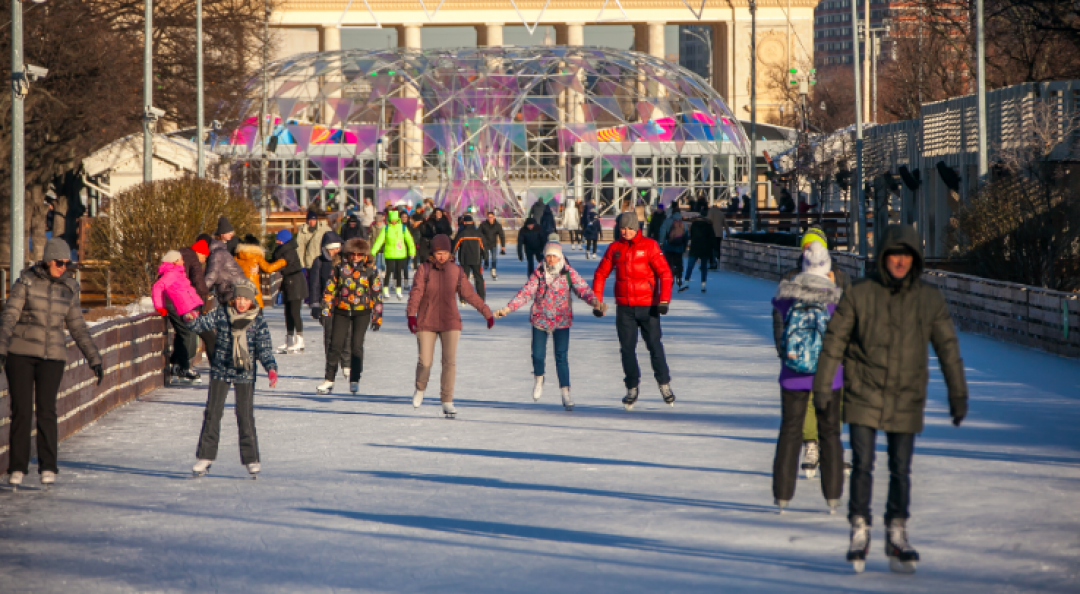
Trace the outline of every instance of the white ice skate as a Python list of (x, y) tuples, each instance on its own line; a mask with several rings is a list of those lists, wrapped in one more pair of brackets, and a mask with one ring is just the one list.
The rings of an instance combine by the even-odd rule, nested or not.
[(456, 409), (452, 402), (442, 402), (442, 410), (445, 417), (452, 419), (456, 418)]
[(573, 411), (574, 405), (570, 393), (570, 387), (562, 387), (561, 390), (562, 401), (565, 411)]
[(329, 380), (325, 380), (317, 386), (316, 390), (317, 394), (324, 395), (330, 394), (332, 389), (334, 385), (334, 382)]
[(350, 377), (351, 368), (347, 367), (342, 367), (342, 370), (344, 378), (349, 379)]
[(193, 475), (195, 477), (200, 477), (205, 475), (208, 473), (213, 461), (208, 459), (199, 459), (192, 469)]
[(675, 396), (669, 384), (660, 384), (659, 389), (665, 403), (672, 407), (674, 406)]
[(495, 268), (491, 268), (491, 273), (492, 281), (497, 281), (498, 279), (497, 273)]
[(635, 387), (627, 389), (627, 394), (622, 401), (624, 405), (624, 410), (631, 411), (639, 396), (639, 387), (635, 386)]
[(412, 402), (413, 406), (418, 409), (421, 405), (424, 397), (424, 390), (416, 390), (413, 397)]
[(783, 515), (786, 509), (790, 504), (790, 500), (786, 500), (774, 499), (774, 503), (778, 508), (778, 514)]
[(52, 485), (56, 483), (56, 473), (50, 470), (46, 470), (41, 472), (40, 478), (40, 482), (46, 490), (50, 489)]
[(869, 524), (866, 518), (859, 516), (854, 516), (851, 521), (851, 539), (849, 549), (847, 553), (847, 561), (851, 563), (854, 571), (859, 574), (864, 571), (866, 557), (869, 551), (871, 534)]
[(535, 376), (534, 381), (535, 381), (533, 390), (532, 395), (534, 402), (539, 400), (542, 396), (543, 392), (544, 376)]
[(303, 335), (298, 334), (293, 336), (292, 345), (288, 349), (288, 354), (297, 354), (304, 353), (305, 345)]
[(358, 381), (356, 382), (350, 382), (349, 387), (350, 385), (350, 392), (353, 394), (357, 394), (359, 391), (359, 383)]
[(384, 287), (383, 286), (382, 293), (383, 299), (385, 300), (389, 298), (389, 290), (390, 290), (388, 286)]
[(276, 354), (288, 354), (289, 350), (292, 346), (294, 342), (294, 335), (287, 335), (285, 344), (278, 346), (276, 350)]
[(706, 283), (707, 282), (703, 281), (701, 283), (701, 291), (702, 293), (706, 293)]
[(395, 294), (396, 298), (398, 301), (402, 301), (403, 297), (402, 296), (402, 288), (398, 286), (395, 290)]
[(261, 466), (259, 462), (254, 462), (246, 465), (247, 470), (253, 479), (257, 479), (257, 476), (261, 470)]
[(18, 487), (22, 485), (24, 477), (24, 473), (20, 471), (13, 471), (10, 475), (7, 483), (11, 486), (13, 491), (17, 491)]
[(917, 551), (908, 542), (906, 534), (906, 519), (894, 518), (887, 527), (886, 548), (886, 554), (889, 559), (891, 571), (899, 573), (910, 574), (915, 573), (919, 555)]
[(819, 463), (819, 448), (817, 440), (809, 440), (805, 442), (805, 450), (804, 459), (801, 467), (804, 472), (807, 479), (815, 479)]
[(829, 515), (835, 515), (840, 504), (840, 499), (828, 499), (827, 504), (829, 508)]

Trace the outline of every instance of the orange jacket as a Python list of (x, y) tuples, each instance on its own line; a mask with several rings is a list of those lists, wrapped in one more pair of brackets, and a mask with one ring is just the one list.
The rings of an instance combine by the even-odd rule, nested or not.
[(260, 271), (267, 273), (273, 273), (286, 266), (286, 259), (281, 259), (271, 264), (265, 260), (263, 249), (259, 245), (241, 244), (237, 248), (235, 258), (245, 275), (256, 286), (256, 299), (259, 307), (263, 308), (263, 299), (261, 291)]

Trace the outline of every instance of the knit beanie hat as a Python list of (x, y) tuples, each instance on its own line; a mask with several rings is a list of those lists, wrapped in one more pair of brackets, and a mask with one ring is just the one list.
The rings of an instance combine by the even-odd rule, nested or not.
[(256, 301), (256, 289), (254, 284), (245, 279), (237, 282), (234, 287), (233, 295), (234, 299), (240, 297), (244, 297), (252, 301)]
[(560, 242), (556, 241), (551, 241), (545, 245), (544, 254), (545, 257), (551, 254), (557, 254), (561, 257), (564, 256), (562, 247)]
[(284, 229), (279, 231), (276, 235), (276, 239), (280, 242), (285, 243), (289, 242), (292, 238), (292, 234), (290, 230)]
[(819, 276), (827, 278), (832, 266), (831, 257), (827, 249), (816, 241), (811, 241), (803, 253), (802, 262), (802, 271), (805, 273)]
[(163, 255), (162, 259), (162, 263), (171, 263), (182, 262), (182, 256), (180, 252), (175, 250), (169, 250)]
[(223, 214), (219, 219), (217, 227), (215, 231), (215, 235), (223, 235), (229, 233), (234, 233), (235, 231), (233, 227), (227, 218)]
[(473, 222), (473, 218), (472, 218), (471, 214), (465, 214), (463, 217), (462, 221), (468, 223)]
[(827, 249), (828, 247), (826, 235), (823, 230), (817, 227), (810, 227), (802, 236), (800, 244), (800, 248), (805, 249), (807, 245), (812, 242), (817, 242)]
[(625, 212), (618, 216), (617, 221), (617, 230), (626, 229), (638, 229), (638, 220), (635, 213)]
[(202, 239), (198, 239), (191, 247), (194, 252), (203, 256), (209, 256), (209, 244), (206, 240)]
[(321, 214), (318, 210), (314, 209), (308, 209), (305, 221), (306, 220), (310, 220), (314, 219), (317, 220), (321, 218)]
[(431, 241), (431, 249), (432, 253), (440, 251), (451, 251), (451, 243), (449, 238), (444, 234), (437, 234)]

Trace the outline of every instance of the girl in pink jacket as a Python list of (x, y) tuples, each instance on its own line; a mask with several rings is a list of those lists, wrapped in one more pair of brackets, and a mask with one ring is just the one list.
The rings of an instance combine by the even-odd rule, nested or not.
[(202, 307), (203, 303), (188, 278), (180, 251), (171, 250), (163, 256), (158, 272), (159, 276), (152, 288), (152, 302), (154, 307), (161, 316), (165, 317), (171, 312), (186, 323), (192, 322), (198, 315), (198, 310)]

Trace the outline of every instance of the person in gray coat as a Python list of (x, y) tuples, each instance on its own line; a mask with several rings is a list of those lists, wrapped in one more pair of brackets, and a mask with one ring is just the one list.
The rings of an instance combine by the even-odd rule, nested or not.
[(241, 281), (247, 281), (247, 277), (231, 253), (226, 243), (218, 239), (213, 239), (210, 243), (210, 254), (206, 262), (205, 280), (207, 287), (214, 295), (219, 304), (231, 302), (233, 296), (234, 286)]
[(14, 286), (0, 316), (0, 366), (6, 370), (11, 404), (9, 483), (16, 488), (29, 471), (32, 421), (36, 403), (38, 464), (42, 485), (52, 484), (58, 471), (57, 460), (58, 429), (57, 408), (57, 394), (68, 359), (65, 334), (65, 327), (80, 349), (100, 384), (104, 375), (101, 357), (83, 318), (80, 303), (80, 287), (68, 269), (71, 254), (69, 246), (62, 238), (52, 238), (45, 245), (44, 260), (23, 271)]

